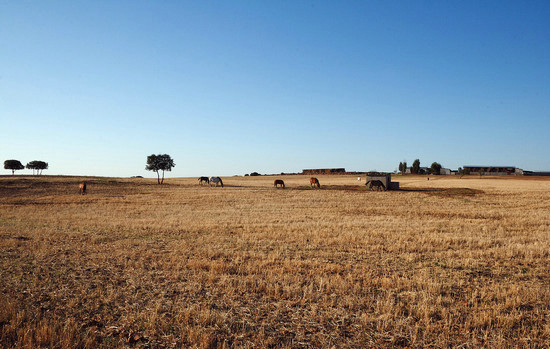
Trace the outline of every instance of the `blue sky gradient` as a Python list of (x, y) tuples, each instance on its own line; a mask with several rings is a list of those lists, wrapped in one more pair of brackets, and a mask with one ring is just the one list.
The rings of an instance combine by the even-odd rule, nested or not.
[(509, 165), (531, 170), (550, 170), (550, 1), (357, 1), (335, 2), (277, 1), (193, 1), (77, 1), (29, 2), (0, 2), (0, 157), (23, 161), (42, 160), (51, 164), (47, 174), (119, 176), (155, 176), (144, 169), (147, 155), (168, 153), (177, 163), (170, 176), (231, 175), (255, 172), (264, 173), (298, 172), (305, 168), (344, 167), (351, 171), (373, 170), (392, 171), (405, 159), (410, 165), (417, 157), (425, 167), (435, 161), (454, 169), (464, 165)]

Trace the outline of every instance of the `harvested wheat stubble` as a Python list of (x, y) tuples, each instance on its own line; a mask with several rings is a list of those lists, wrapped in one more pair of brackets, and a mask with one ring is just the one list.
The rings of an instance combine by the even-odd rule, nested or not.
[(547, 347), (550, 343), (550, 241), (550, 181), (468, 176), (463, 178), (408, 176), (398, 178), (402, 190), (391, 192), (369, 192), (352, 176), (318, 176), (322, 190), (309, 188), (309, 176), (284, 176), (287, 191), (273, 189), (273, 177), (223, 177), (225, 188), (198, 186), (196, 179), (169, 179), (161, 186), (148, 179), (87, 179), (89, 195), (78, 196), (80, 177), (5, 177), (0, 179), (0, 347), (36, 348), (191, 347), (209, 348), (224, 347), (376, 347)]

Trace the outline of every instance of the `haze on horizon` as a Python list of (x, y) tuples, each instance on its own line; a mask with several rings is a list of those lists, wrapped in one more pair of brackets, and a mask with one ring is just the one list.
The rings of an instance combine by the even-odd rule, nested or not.
[(43, 174), (155, 177), (144, 168), (149, 154), (170, 154), (177, 166), (166, 176), (241, 175), (255, 171), (261, 173), (299, 172), (303, 169), (344, 167), (349, 171), (377, 170), (392, 171), (405, 159), (409, 165), (418, 157), (424, 167), (436, 161), (453, 170), (464, 165), (503, 165), (538, 171), (550, 171), (550, 20), (550, 1), (431, 1), (265, 2), (97, 1), (65, 1), (57, 2), (0, 2), (0, 152), (1, 160), (46, 161), (51, 167)]

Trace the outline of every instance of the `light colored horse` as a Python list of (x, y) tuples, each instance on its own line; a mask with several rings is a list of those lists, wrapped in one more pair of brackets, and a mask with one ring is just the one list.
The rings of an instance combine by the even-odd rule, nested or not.
[(210, 185), (211, 187), (213, 183), (217, 187), (219, 183), (223, 189), (223, 187), (224, 187), (222, 179), (219, 177), (211, 177), (210, 180)]
[(319, 189), (320, 188), (320, 184), (318, 179), (313, 177), (311, 177), (310, 180), (310, 186), (315, 187), (316, 185)]
[(280, 179), (276, 179), (274, 182), (274, 185), (277, 189), (280, 185), (282, 188), (286, 188), (285, 187), (284, 181)]
[(86, 182), (81, 182), (79, 185), (79, 191), (81, 195), (85, 195), (86, 193)]

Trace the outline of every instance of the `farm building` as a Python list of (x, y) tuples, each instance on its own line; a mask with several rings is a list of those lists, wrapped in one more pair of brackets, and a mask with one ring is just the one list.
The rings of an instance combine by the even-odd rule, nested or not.
[(342, 174), (346, 173), (345, 168), (334, 168), (330, 169), (303, 169), (302, 174), (308, 175), (321, 174)]
[(519, 169), (514, 166), (464, 166), (463, 168), (465, 172), (472, 174), (497, 175), (523, 175), (523, 170)]
[(526, 176), (550, 176), (550, 172), (544, 171), (523, 171), (523, 174)]
[(382, 183), (386, 189), (387, 190), (399, 190), (399, 182), (392, 182), (391, 179), (391, 175), (392, 174), (388, 173), (369, 172), (368, 174), (367, 172), (366, 183), (370, 181), (374, 181), (378, 180), (382, 182)]

